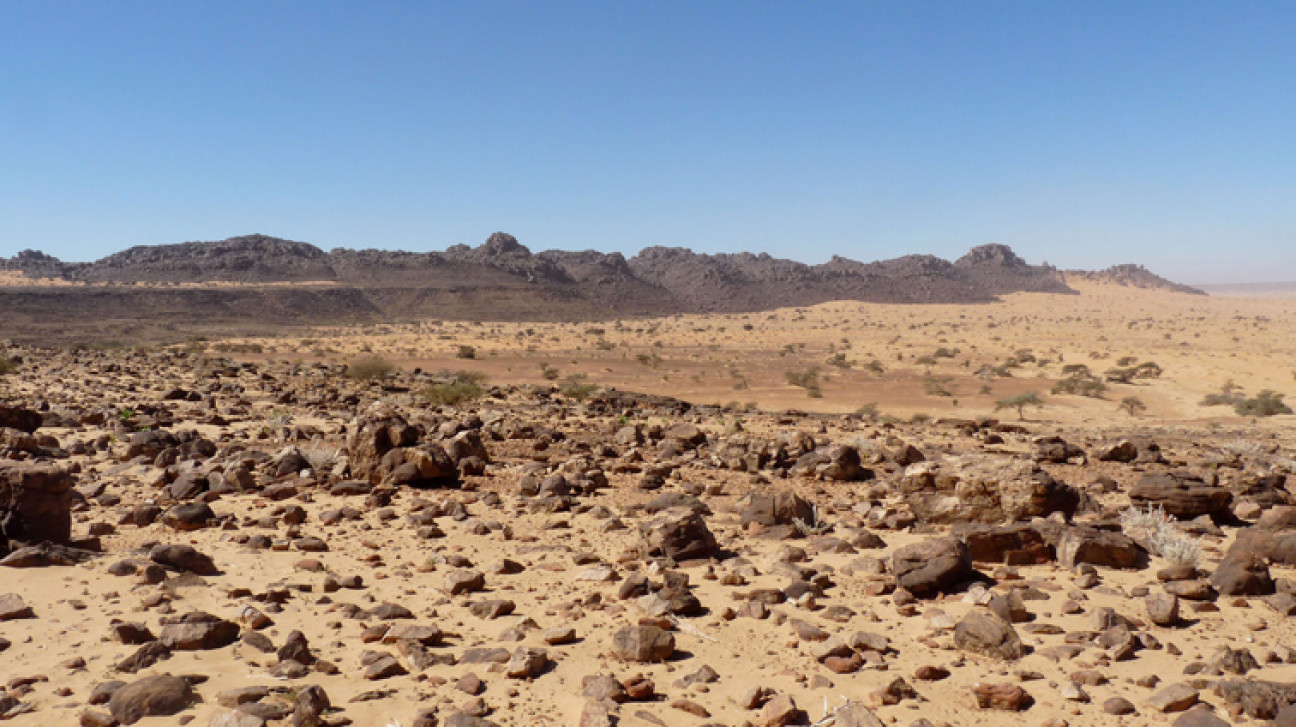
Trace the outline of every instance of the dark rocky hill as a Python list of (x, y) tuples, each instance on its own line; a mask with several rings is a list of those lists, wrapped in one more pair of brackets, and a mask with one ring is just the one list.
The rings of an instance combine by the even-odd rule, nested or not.
[[(241, 236), (221, 241), (134, 247), (90, 263), (68, 263), (29, 250), (0, 261), (0, 270), (21, 271), (29, 277), (56, 278), (85, 285), (0, 289), (0, 305), (9, 313), (10, 329), (23, 322), (60, 321), (65, 331), (113, 320), (126, 327), (184, 328), (187, 324), (260, 326), (405, 320), (430, 317), (470, 319), (590, 319), (697, 312), (739, 312), (849, 300), (889, 303), (985, 303), (1012, 292), (1074, 293), (1052, 267), (1029, 265), (1004, 245), (981, 245), (953, 263), (927, 254), (866, 263), (838, 257), (817, 266), (753, 253), (708, 255), (681, 248), (651, 247), (628, 259), (618, 253), (551, 251), (534, 253), (507, 233), (494, 233), (480, 247), (457, 245), (436, 253), (338, 249), (326, 252), (310, 244), (260, 235)], [(1131, 280), (1160, 279), (1140, 269), (1144, 276), (1124, 275)]]

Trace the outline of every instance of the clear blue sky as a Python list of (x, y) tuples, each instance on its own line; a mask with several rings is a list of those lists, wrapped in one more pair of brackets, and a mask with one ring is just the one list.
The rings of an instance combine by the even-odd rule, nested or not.
[(35, 247), (72, 261), (93, 259), (131, 245), (217, 239), (255, 231), (332, 247), (433, 250), (508, 230), (530, 247), (635, 252), (648, 245), (680, 245), (707, 252), (760, 251), (816, 263), (836, 254), (870, 261), (919, 251), (953, 259), (977, 243), (1004, 242), (1031, 261), (1085, 269), (1132, 261), (1188, 283), (1296, 279), (1296, 2), (610, 2), (173, 2), (0, 2), (0, 256)]

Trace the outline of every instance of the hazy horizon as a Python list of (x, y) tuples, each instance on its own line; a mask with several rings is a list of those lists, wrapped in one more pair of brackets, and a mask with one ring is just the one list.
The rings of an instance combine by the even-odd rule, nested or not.
[(320, 246), (424, 251), (480, 242), (491, 230), (507, 230), (530, 248), (633, 253), (658, 244), (709, 253), (763, 252), (814, 264), (837, 254), (864, 261), (926, 253), (953, 260), (977, 244), (1004, 243), (1030, 262), (1088, 271), (1133, 262), (1176, 282), (1203, 285), (1296, 280), (1296, 103), (1286, 89), (1296, 73), (1296, 6), (1281, 4), (1026, 4), (1009, 2), (840, 5), (603, 4), (588, 2), (317, 6), (288, 2), (192, 6), (131, 1), (107, 5), (61, 2), (9, 6), (0, 12), (0, 109), (0, 257), (31, 247), (67, 260), (88, 261), (131, 246), (221, 239), (255, 230)]

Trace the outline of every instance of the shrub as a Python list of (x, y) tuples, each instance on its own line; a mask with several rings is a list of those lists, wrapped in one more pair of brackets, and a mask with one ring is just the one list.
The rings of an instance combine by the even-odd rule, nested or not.
[(379, 356), (371, 355), (355, 360), (347, 366), (345, 375), (350, 379), (365, 381), (383, 377), (389, 374), (395, 370), (395, 366)]
[(951, 397), (955, 395), (951, 386), (950, 386), (952, 379), (948, 377), (935, 377), (929, 376), (924, 379), (923, 384), (924, 392), (930, 396)]
[(1282, 395), (1267, 389), (1261, 391), (1251, 398), (1238, 401), (1234, 406), (1236, 413), (1242, 416), (1271, 416), (1281, 414), (1290, 414), (1294, 411), (1284, 403)]
[(848, 361), (845, 352), (838, 352), (827, 359), (826, 364), (832, 366), (842, 369), (849, 369), (852, 365), (850, 361)]
[(572, 374), (567, 377), (560, 387), (559, 390), (563, 395), (573, 399), (582, 400), (586, 399), (598, 389), (597, 385), (587, 381), (588, 377), (586, 374)]
[(15, 359), (4, 356), (0, 356), (0, 376), (3, 376), (11, 374), (18, 370), (20, 364)]
[(434, 406), (444, 405), (452, 406), (479, 398), (484, 394), (482, 384), (486, 379), (485, 375), (479, 372), (461, 370), (450, 374), (446, 374), (446, 380), (426, 386), (422, 393), (423, 398)]
[(324, 472), (330, 469), (336, 461), (341, 452), (340, 448), (330, 448), (319, 439), (315, 439), (298, 449), (305, 460), (309, 463), (312, 470), (316, 473)]
[(789, 370), (785, 371), (785, 378), (790, 385), (799, 387), (805, 389), (808, 397), (813, 398), (822, 398), (823, 394), (820, 386), (819, 377), (819, 371), (817, 367), (811, 367), (804, 370)]
[(1181, 531), (1171, 516), (1159, 505), (1153, 506), (1149, 505), (1147, 510), (1131, 507), (1122, 512), (1120, 516), (1122, 531), (1129, 536), (1145, 543), (1153, 553), (1164, 558), (1173, 565), (1197, 566), (1202, 556), (1201, 544), (1197, 539)]
[(1092, 398), (1101, 398), (1108, 388), (1106, 384), (1096, 378), (1076, 376), (1058, 381), (1051, 390), (1054, 395), (1064, 394), (1077, 395)]
[(457, 346), (456, 358), (463, 359), (475, 359), (477, 355), (476, 348), (470, 345), (462, 344)]
[(560, 374), (559, 370), (555, 367), (547, 363), (541, 363), (540, 366), (542, 377), (546, 380), (551, 381), (555, 381), (559, 378)]

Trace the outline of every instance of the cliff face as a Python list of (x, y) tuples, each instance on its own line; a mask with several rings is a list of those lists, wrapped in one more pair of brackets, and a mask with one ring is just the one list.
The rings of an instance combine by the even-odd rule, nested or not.
[[(889, 303), (984, 303), (1013, 292), (1073, 293), (1062, 274), (1050, 267), (1029, 265), (1004, 245), (983, 245), (953, 262), (924, 254), (866, 263), (838, 257), (817, 266), (753, 253), (708, 255), (681, 248), (651, 247), (628, 259), (618, 253), (551, 251), (534, 253), (507, 233), (494, 233), (479, 247), (459, 245), (435, 253), (338, 249), (326, 252), (311, 244), (254, 234), (220, 241), (134, 247), (90, 263), (66, 263), (30, 249), (0, 262), (0, 270), (19, 271), (32, 278), (53, 278), (92, 284), (37, 291), (0, 290), (0, 302), (15, 320), (75, 320), (87, 314), (134, 321), (222, 321), (233, 324), (337, 323), (433, 317), (487, 319), (569, 319), (699, 312), (739, 312), (849, 300)], [(1136, 285), (1186, 290), (1135, 266), (1122, 266), (1091, 274)], [(207, 284), (245, 284), (221, 289), (219, 294), (192, 288)], [(280, 285), (278, 292), (265, 289), (268, 284), (309, 284), (310, 293)]]

